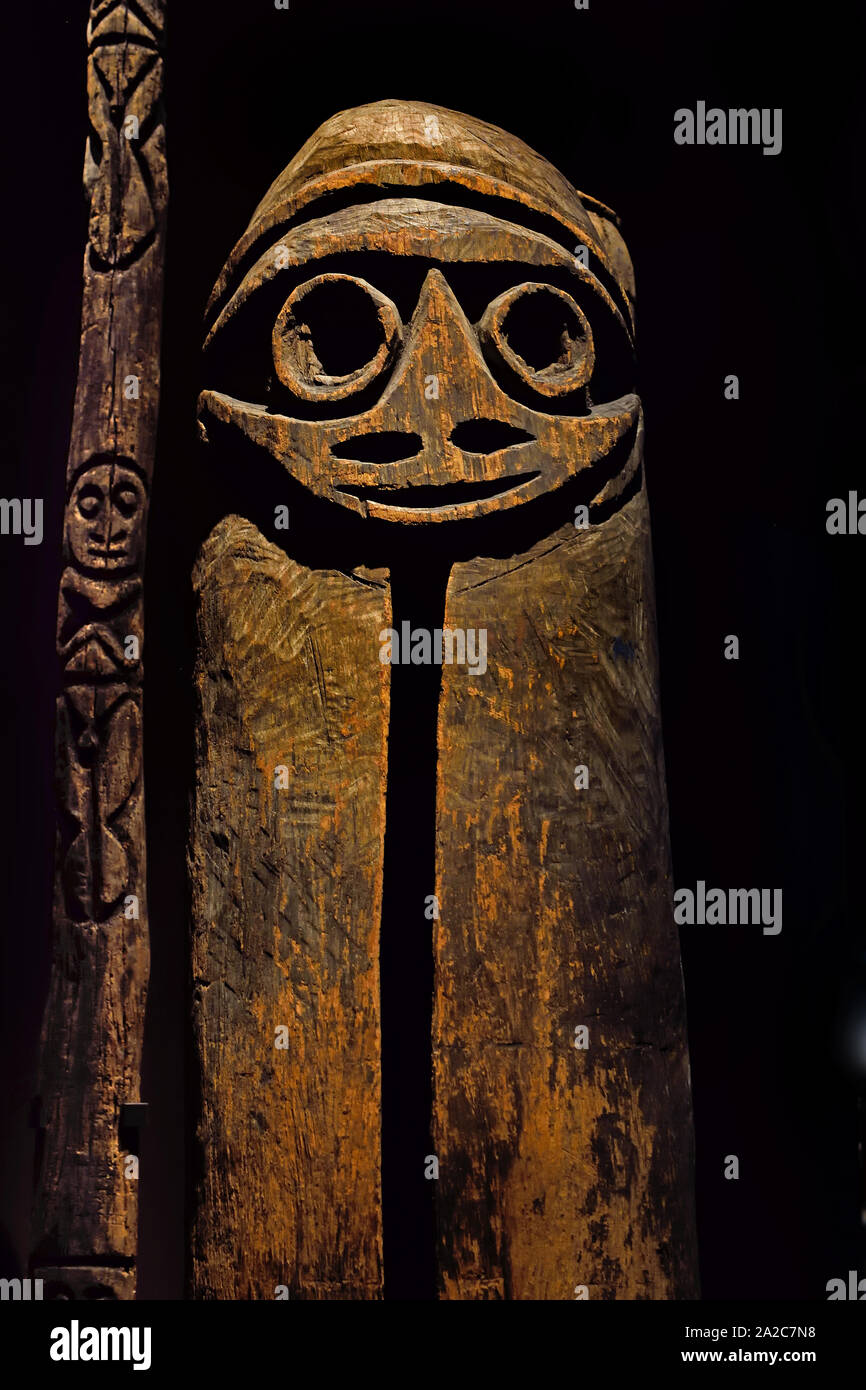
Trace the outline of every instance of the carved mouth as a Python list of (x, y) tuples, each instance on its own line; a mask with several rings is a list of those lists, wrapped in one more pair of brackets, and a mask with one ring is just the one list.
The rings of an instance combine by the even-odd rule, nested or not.
[(425, 485), (389, 488), (381, 487), (346, 486), (337, 490), (359, 499), (409, 510), (425, 510), (479, 501), (502, 495), (539, 477), (538, 470), (492, 480), (459, 482), (437, 485)]

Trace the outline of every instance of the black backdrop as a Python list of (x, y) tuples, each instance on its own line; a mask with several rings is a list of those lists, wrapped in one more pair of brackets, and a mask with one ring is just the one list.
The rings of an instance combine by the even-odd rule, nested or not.
[[(619, 214), (637, 268), (639, 349), (658, 598), (663, 714), (676, 883), (784, 888), (784, 929), (777, 938), (752, 929), (682, 929), (697, 1136), (699, 1237), (704, 1298), (824, 1298), (827, 1279), (866, 1268), (857, 1155), (857, 1081), (841, 1067), (835, 1033), (865, 968), (866, 936), (860, 902), (860, 576), (866, 539), (825, 534), (825, 501), (859, 486), (863, 381), (862, 21), (854, 7), (672, 1), (593, 0), (585, 13), (566, 0), (354, 5), (297, 0), (278, 13), (270, 0), (170, 0), (167, 82), (170, 205), (162, 415), (149, 539), (146, 757), (153, 962), (142, 1093), (152, 1112), (142, 1146), (140, 1296), (181, 1297), (183, 1282), (185, 968), (184, 781), (190, 757), (188, 580), (191, 540), (212, 500), (193, 446), (201, 311), (221, 264), (271, 180), (319, 123), (340, 108), (386, 97), (421, 99), (471, 113), (517, 134)], [(3, 136), (6, 203), (0, 380), (3, 496), (45, 498), (45, 540), (39, 548), (0, 536), (4, 644), (0, 661), (0, 755), (3, 777), (2, 1274), (14, 1274), (25, 1256), (32, 1142), (27, 1117), (48, 965), (52, 851), (53, 638), (66, 451), (74, 390), (86, 217), (80, 185), (85, 129), (85, 0), (45, 0), (6, 14)], [(681, 148), (673, 142), (673, 111), (701, 100), (716, 106), (783, 107), (784, 146), (777, 158), (753, 148)], [(739, 634), (740, 661), (722, 659), (725, 634)], [(740, 1155), (740, 1181), (723, 1180), (723, 1157)], [(740, 376), (741, 400), (723, 400), (726, 374)]]

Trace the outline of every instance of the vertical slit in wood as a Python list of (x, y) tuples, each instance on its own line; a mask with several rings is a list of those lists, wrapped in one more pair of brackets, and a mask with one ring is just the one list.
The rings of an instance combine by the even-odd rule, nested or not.
[[(382, 1187), (385, 1294), (386, 1300), (430, 1300), (436, 1297), (434, 1198), (436, 1181), (424, 1178), (426, 1156), (431, 1155), (432, 1075), (431, 1032), (433, 980), (432, 923), (425, 915), (425, 898), (435, 891), (435, 847), (436, 743), (441, 666), (401, 664), (392, 665), (383, 900), (380, 955), (382, 1028)], [(393, 627), (402, 636), (402, 622), (432, 632), (442, 627), (447, 567), (437, 563), (424, 571), (415, 559), (391, 567)]]

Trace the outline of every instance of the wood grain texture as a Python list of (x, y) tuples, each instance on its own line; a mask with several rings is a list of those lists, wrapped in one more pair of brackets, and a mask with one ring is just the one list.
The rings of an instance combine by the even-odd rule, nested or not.
[[(488, 629), (488, 669), (475, 677), (457, 665), (444, 666), (439, 721), (437, 883), (442, 918), (435, 924), (434, 1137), (441, 1170), (437, 1192), (442, 1296), (463, 1299), (573, 1299), (580, 1284), (592, 1300), (696, 1297), (689, 1085), (677, 933), (673, 925), (647, 503), (643, 488), (617, 514), (583, 532), (568, 524), (525, 554), (505, 560), (480, 559), (455, 566), (448, 585), (445, 622), (454, 629)], [(589, 1049), (575, 1048), (575, 1025), (589, 1027)], [(575, 766), (588, 767), (589, 787), (574, 788)]]
[(305, 268), (305, 280), (316, 261), (343, 254), (385, 249), (389, 255), (413, 255), (444, 263), (480, 261), (486, 264), (508, 263), (565, 270), (600, 300), (628, 334), (615, 285), (610, 293), (596, 275), (547, 234), (527, 230), (509, 216), (506, 206), (495, 216), (488, 211), (456, 207), (407, 196), (380, 200), (371, 206), (348, 207), (284, 230), (277, 243), (267, 243), (214, 321), (206, 339), (206, 347), (257, 293), (271, 284), (286, 285), (299, 267)]
[[(199, 1298), (273, 1298), (277, 1285), (287, 1285), (291, 1299), (376, 1299), (381, 1292), (379, 931), (384, 834), (389, 671), (377, 659), (376, 633), (390, 622), (389, 594), (383, 573), (311, 570), (293, 561), (246, 520), (232, 515), (218, 525), (201, 551), (194, 580), (199, 604), (196, 686), (200, 710), (190, 871), (193, 891), (193, 988), (196, 1073), (200, 1086), (191, 1294)], [(287, 1049), (274, 1046), (278, 1027), (286, 1027)], [(288, 786), (274, 786), (278, 768), (286, 768)]]
[[(641, 403), (634, 391), (634, 270), (613, 212), (576, 192), (548, 162), (506, 132), (438, 106), (386, 101), (337, 114), (316, 132), (271, 187), (223, 270), (209, 305), (200, 421), (205, 442), (265, 481), (282, 469), (298, 517), (316, 516), (287, 539), (291, 560), (238, 517), (213, 532), (199, 567), (202, 735), (192, 872), (196, 904), (197, 1066), (203, 1087), (195, 1290), (206, 1296), (271, 1296), (285, 1282), (301, 1297), (379, 1297), (384, 1257), (389, 1299), (435, 1261), (392, 1238), (395, 1191), (411, 1205), (405, 1227), (435, 1248), (440, 1299), (623, 1299), (697, 1296), (689, 1084), (682, 981), (672, 907)], [(419, 882), (409, 884), (392, 848), (415, 813), (403, 765), (386, 766), (387, 684), (374, 642), (392, 600), (408, 629), (417, 612), (457, 633), (488, 632), (487, 670), (445, 663), (441, 681), (392, 682), (393, 745), (407, 755), (408, 698), (423, 700), (418, 807), (431, 855), (409, 853)], [(439, 1236), (425, 1235), (424, 1181), (394, 1171), (417, 1160), (385, 1124), (385, 1257), (379, 1244), (378, 1090), (412, 1108), (405, 1055), (418, 1072), (411, 1141), (426, 1140), (430, 1072)], [(412, 1001), (390, 1010), (403, 905), (428, 895), (435, 833), (437, 918), (432, 921), (435, 982), (413, 936)], [(386, 772), (392, 792), (385, 891), (386, 1039), (376, 1031)], [(382, 570), (371, 590), (357, 570), (311, 569), (335, 535)], [(263, 1052), (276, 1007), (305, 1021), (282, 1066)], [(351, 703), (357, 747), (322, 733), (330, 700)], [(277, 763), (290, 765), (289, 792), (269, 792), (265, 778)], [(352, 925), (333, 884), (353, 883)], [(423, 1047), (406, 1019), (414, 1005), (424, 1021)], [(589, 786), (574, 787), (576, 765), (589, 767)], [(346, 1172), (355, 1183), (350, 1216), (345, 1210)], [(588, 1049), (574, 1047), (579, 1025), (589, 1028)], [(307, 821), (307, 806), (322, 807), (318, 829)]]
[(37, 1276), (70, 1262), (70, 1287), (89, 1297), (78, 1269), (87, 1263), (116, 1269), (116, 1277), (102, 1281), (115, 1297), (134, 1298), (138, 1181), (125, 1175), (125, 1144), (119, 1126), (122, 1104), (138, 1101), (149, 951), (146, 918), (144, 807), (141, 771), (143, 635), (142, 584), (148, 499), (158, 411), (163, 249), (167, 186), (161, 101), (164, 7), (160, 0), (130, 5), (94, 0), (88, 31), (89, 138), (84, 166), (90, 216), (84, 271), (80, 359), (70, 443), (57, 640), (62, 686), (56, 721), (58, 820), (52, 970), (41, 1041), (39, 1079), (42, 1124), (33, 1220), (33, 1262)]
[[(537, 228), (541, 218), (547, 232), (573, 252), (576, 244), (588, 249), (591, 266), (610, 278), (627, 306), (626, 285), (619, 283), (609, 248), (607, 228), (615, 226), (617, 216), (599, 202), (576, 191), (558, 169), (520, 139), (487, 122), (430, 103), (384, 100), (336, 113), (319, 127), (272, 184), (228, 259), (207, 305), (210, 322), (216, 317), (240, 272), (254, 259), (259, 243), (276, 240), (294, 221), (307, 220), (316, 202), (338, 199), (346, 202), (352, 189), (359, 190), (358, 203), (367, 203), (367, 196), (411, 198), (414, 190), (435, 188), (440, 202), (446, 205), (466, 202), (466, 194), (486, 207), (510, 211), (515, 221), (528, 221)], [(631, 264), (617, 247), (616, 258), (621, 268)], [(611, 248), (622, 238), (612, 237)]]

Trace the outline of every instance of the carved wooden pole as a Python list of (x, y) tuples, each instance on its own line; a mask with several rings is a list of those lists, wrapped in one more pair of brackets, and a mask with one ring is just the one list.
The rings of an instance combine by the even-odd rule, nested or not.
[[(641, 403), (633, 391), (634, 286), (630, 259), (611, 211), (578, 193), (543, 158), (503, 131), (440, 107), (388, 101), (342, 113), (319, 128), (269, 191), (229, 260), (212, 297), (201, 417), (204, 436), (250, 486), (243, 512), (218, 523), (199, 554), (198, 773), (191, 853), (200, 1164), (193, 1242), (194, 1295), (363, 1299), (417, 1294), (429, 1262), (429, 1296), (459, 1299), (631, 1299), (696, 1297), (690, 1098), (681, 970), (672, 907)], [(291, 503), (289, 530), (280, 530), (280, 504)]]
[(41, 1040), (39, 1150), (33, 1238), (33, 1273), (46, 1281), (46, 1296), (134, 1298), (137, 1228), (137, 1170), (129, 1155), (136, 1123), (149, 955), (146, 904), (142, 739), (143, 575), (147, 513), (157, 425), (164, 234), (167, 188), (162, 108), (164, 0), (93, 0), (87, 33), (89, 121), (84, 177), (90, 204), (89, 236), (85, 254), (80, 359), (70, 445), (57, 636), (62, 685), (56, 723), (58, 824), (52, 971)]

